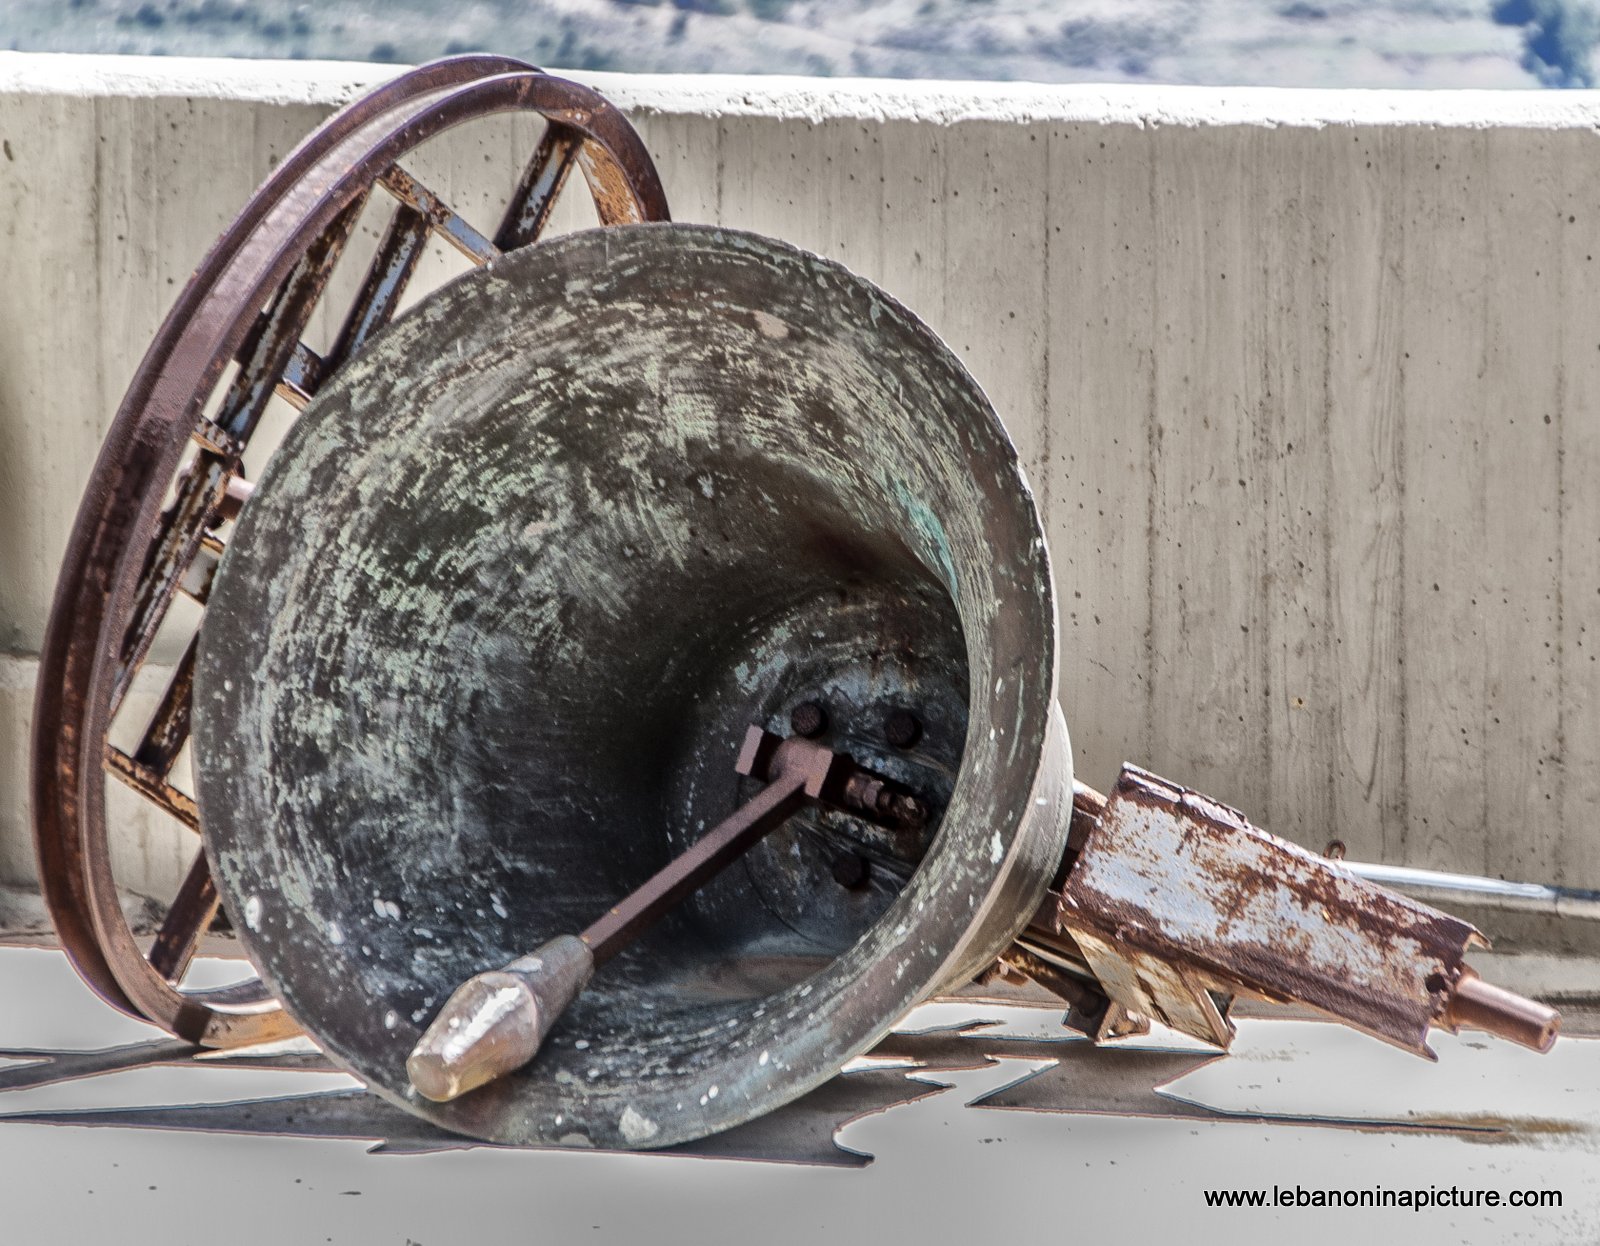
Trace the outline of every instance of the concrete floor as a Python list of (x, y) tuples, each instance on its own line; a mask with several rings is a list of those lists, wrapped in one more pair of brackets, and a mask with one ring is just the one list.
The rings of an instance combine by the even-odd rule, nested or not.
[[(866, 1166), (465, 1147), (419, 1133), (375, 1149), (393, 1115), (329, 1121), (296, 1105), (368, 1102), (344, 1074), (315, 1070), (315, 1053), (298, 1056), (299, 1068), (241, 1067), (237, 1060), (140, 1067), (0, 1092), (0, 1240), (11, 1246), (69, 1242), (388, 1243), (427, 1246), (490, 1242), (807, 1242), (996, 1240), (1017, 1235), (1152, 1242), (1167, 1234), (1200, 1241), (1596, 1242), (1600, 1231), (1600, 1040), (1564, 1038), (1547, 1058), (1471, 1036), (1438, 1036), (1435, 1066), (1321, 1022), (1243, 1019), (1234, 1055), (1220, 1059), (1168, 1032), (1112, 1052), (1061, 1039), (1057, 1010), (960, 1001), (922, 1007), (858, 1071), (838, 1079), (819, 1110), (846, 1119), (837, 1142), (874, 1158)], [(0, 947), (0, 1051), (81, 1052), (160, 1038), (93, 999), (55, 950)], [(1204, 1203), (1206, 1188), (1362, 1188), (1559, 1189), (1560, 1209), (1214, 1209)], [(755, 1149), (795, 1160), (809, 1155), (802, 1119)], [(0, 1081), (44, 1066), (0, 1058)], [(923, 1097), (877, 1111), (904, 1093)], [(263, 1099), (291, 1105), (277, 1117)]]

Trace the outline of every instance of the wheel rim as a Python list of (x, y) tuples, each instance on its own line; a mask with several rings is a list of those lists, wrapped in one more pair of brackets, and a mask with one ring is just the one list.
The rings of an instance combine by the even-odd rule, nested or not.
[[(110, 728), (175, 597), (186, 595), (203, 605), (221, 542), (212, 531), (229, 507), (230, 483), (242, 479), (241, 458), (274, 392), (299, 407), (393, 315), (427, 242), (438, 236), (476, 264), (537, 240), (573, 166), (582, 170), (602, 225), (668, 218), (666, 200), (646, 149), (624, 118), (596, 92), (500, 57), (461, 57), (421, 67), (348, 106), (293, 150), (212, 248), (154, 338), (105, 439), (74, 525), (41, 652), (33, 745), (34, 832), (44, 896), (64, 948), (84, 980), (113, 1006), (203, 1046), (236, 1046), (284, 1037), (297, 1028), (258, 979), (203, 991), (180, 985), (219, 904), (204, 851), (198, 850), (148, 954), (141, 949), (123, 913), (112, 870), (104, 801), (108, 773), (198, 833), (200, 816), (193, 800), (169, 780), (188, 737), (194, 633), (139, 744), (127, 752), (110, 746)], [(480, 233), (398, 164), (420, 142), (475, 119), (519, 110), (541, 114), (549, 123), (493, 236)], [(331, 350), (318, 356), (300, 338), (367, 200), (380, 189), (398, 204)], [(192, 439), (200, 445), (165, 510), (160, 504)], [(240, 363), (212, 417), (203, 414), (232, 361)]]

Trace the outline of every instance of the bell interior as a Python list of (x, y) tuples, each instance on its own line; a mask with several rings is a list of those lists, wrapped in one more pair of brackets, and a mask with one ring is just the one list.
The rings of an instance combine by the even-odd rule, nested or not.
[[(578, 933), (761, 787), (733, 770), (746, 728), (753, 723), (787, 736), (792, 709), (809, 700), (827, 707), (824, 742), (911, 789), (941, 811), (949, 799), (964, 746), (968, 673), (960, 618), (947, 589), (900, 536), (895, 505), (841, 493), (815, 457), (807, 470), (778, 464), (746, 445), (689, 441), (648, 465), (649, 496), (615, 504), (638, 485), (629, 468), (591, 469), (614, 437), (660, 444), (655, 411), (606, 412), (544, 410), (555, 445), (539, 471), (494, 511), (422, 508), (387, 517), (372, 556), (383, 566), (402, 566), (427, 546), (429, 591), (399, 626), (367, 611), (327, 662), (361, 690), (343, 706), (346, 730), (387, 764), (405, 767), (403, 807), (377, 805), (355, 788), (330, 855), (345, 941), (372, 948), (374, 964), (401, 966), (382, 992), (403, 1015), (431, 1015), (443, 985), (516, 957), (559, 933)], [(698, 1028), (694, 1014), (765, 997), (801, 981), (852, 944), (902, 890), (938, 828), (909, 836), (813, 806), (792, 817), (598, 973), (546, 1042), (546, 1047), (638, 1034), (642, 1017), (667, 1033)], [(424, 493), (459, 498), (492, 448), (464, 441), (434, 465)], [(894, 709), (911, 709), (925, 728), (912, 750), (887, 744), (884, 721)], [(833, 864), (848, 852), (866, 863), (864, 883), (848, 889), (834, 879)]]

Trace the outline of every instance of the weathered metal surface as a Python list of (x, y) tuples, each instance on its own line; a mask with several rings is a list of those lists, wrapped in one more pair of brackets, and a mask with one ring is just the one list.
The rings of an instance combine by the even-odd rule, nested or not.
[[(354, 227), (367, 197), (364, 191), (343, 207), (331, 224), (312, 241), (276, 295), (265, 325), (244, 357), (213, 420), (231, 447), (244, 447), (255, 430)], [(175, 500), (162, 513), (160, 531), (147, 554), (146, 565), (138, 584), (132, 618), (125, 632), (111, 699), (111, 715), (115, 714), (146, 657), (184, 573), (227, 495), (229, 482), (239, 469), (238, 451), (222, 452), (204, 449), (180, 479)]]
[(1122, 1006), (1110, 1000), (1092, 975), (1074, 972), (1070, 965), (1050, 957), (1046, 951), (1019, 939), (1003, 952), (999, 963), (1050, 991), (1069, 1005), (1062, 1024), (1098, 1042), (1129, 1034), (1149, 1031), (1149, 1022), (1130, 1017)]
[(1444, 1010), (1467, 948), (1483, 941), (1473, 926), (1356, 878), (1336, 864), (1256, 828), (1232, 809), (1131, 766), (1125, 768), (1095, 825), (1090, 829), (1061, 891), (1058, 922), (1072, 937), (1112, 998), (1195, 1037), (1227, 1047), (1234, 1029), (1225, 1016), (1229, 997), (1239, 994), (1308, 1005), (1393, 1044), (1431, 1058), (1426, 1033)]
[(543, 1042), (593, 976), (597, 960), (590, 946), (581, 938), (569, 934), (557, 936), (503, 967), (476, 974), (453, 991), (408, 1055), (405, 1068), (413, 1092), (432, 1102), (447, 1103), (520, 1069), (536, 1057)]
[(156, 934), (148, 958), (153, 969), (175, 985), (180, 982), (218, 908), (219, 899), (203, 852), (197, 852), (180, 890)]
[[(836, 265), (766, 238), (698, 227), (648, 226), (563, 237), (463, 277), (394, 321), (320, 391), (267, 469), (228, 543), (201, 646), (195, 708), (202, 820), (222, 899), (252, 960), (328, 1051), (385, 1096), (455, 1130), (506, 1141), (660, 1147), (736, 1125), (814, 1088), (928, 994), (965, 981), (1005, 946), (1040, 899), (1065, 847), (1071, 774), (1055, 694), (1056, 639), (1048, 564), (1035, 510), (1000, 422), (954, 356), (896, 302)], [(794, 817), (596, 974), (528, 1067), (447, 1105), (410, 1099), (404, 1059), (454, 986), (588, 920), (685, 849), (741, 801), (728, 761), (751, 721), (779, 731), (805, 700), (828, 705), (822, 743), (948, 808), (936, 835), (904, 860), (886, 829), (862, 890), (838, 886), (830, 871), (840, 844), (824, 815)], [(915, 706), (924, 731), (914, 748), (894, 749), (882, 728), (894, 706)]]
[(569, 175), (582, 141), (581, 135), (560, 125), (549, 124), (532, 158), (524, 170), (508, 210), (494, 239), (495, 245), (503, 251), (513, 250), (542, 236), (555, 202)]
[(157, 775), (168, 777), (190, 733), (190, 712), (197, 638), (191, 637), (169, 681), (168, 686), (133, 756), (134, 762)]
[(105, 764), (107, 772), (191, 829), (199, 831), (198, 810), (193, 798), (170, 784), (164, 775), (156, 772), (113, 746), (106, 745)]
[[(340, 112), (283, 160), (201, 264), (151, 344), (106, 438), (69, 543), (41, 656), (32, 767), (35, 840), (45, 895), (60, 938), (83, 977), (109, 1002), (188, 1038), (215, 1046), (260, 1041), (293, 1028), (259, 982), (207, 992), (180, 990), (163, 970), (180, 964), (195, 932), (169, 930), (161, 966), (150, 965), (123, 916), (106, 841), (104, 776), (108, 771), (192, 826), (194, 805), (166, 779), (186, 734), (187, 671), (180, 671), (138, 757), (107, 749), (109, 727), (177, 590), (204, 602), (222, 543), (211, 529), (237, 512), (240, 458), (267, 398), (274, 390), (299, 407), (389, 314), (414, 266), (415, 232), (405, 228), (404, 208), (333, 353), (322, 359), (298, 337), (357, 211), (377, 180), (416, 144), (476, 117), (519, 109), (542, 114), (565, 136), (579, 135), (607, 180), (601, 221), (665, 218), (667, 204), (647, 153), (627, 122), (594, 92), (501, 57), (466, 55), (404, 74)], [(519, 246), (536, 237), (569, 160), (564, 143), (539, 149), (563, 166), (546, 177), (530, 166), (499, 229)], [(459, 245), (477, 246), (478, 235), (441, 201), (417, 188), (429, 225)], [(213, 420), (203, 413), (228, 363), (240, 361), (237, 383)], [(191, 437), (201, 448), (165, 514), (160, 505)], [(179, 904), (173, 916), (205, 920), (207, 905)]]
[(433, 226), (428, 217), (411, 205), (402, 203), (395, 210), (386, 228), (364, 282), (353, 303), (328, 358), (337, 366), (361, 348), (369, 336), (388, 322), (398, 309), (399, 302), (422, 256)]
[(821, 735), (827, 728), (829, 719), (825, 708), (817, 701), (805, 701), (794, 708), (790, 715), (790, 723), (793, 733), (800, 738), (811, 739)]
[(379, 180), (382, 186), (397, 197), (403, 205), (420, 214), (429, 226), (464, 256), (475, 264), (487, 264), (502, 253), (497, 246), (452, 209), (445, 201), (396, 164), (385, 172)]
[(886, 718), (884, 731), (886, 740), (895, 748), (912, 748), (920, 740), (922, 733), (922, 725), (916, 715), (904, 707), (897, 707)]
[[(769, 766), (756, 760), (763, 731), (753, 727), (740, 754), (741, 772), (766, 783), (759, 792), (705, 832), (688, 847), (587, 926), (580, 937), (600, 964), (610, 960), (687, 896), (697, 890), (800, 808), (808, 796), (816, 799), (837, 759), (833, 753), (809, 742), (796, 740), (789, 751), (780, 750)], [(793, 748), (804, 748), (809, 751), (798, 755)]]
[(179, 584), (179, 590), (202, 606), (206, 603), (223, 548), (222, 542), (213, 536), (203, 537), (199, 548)]

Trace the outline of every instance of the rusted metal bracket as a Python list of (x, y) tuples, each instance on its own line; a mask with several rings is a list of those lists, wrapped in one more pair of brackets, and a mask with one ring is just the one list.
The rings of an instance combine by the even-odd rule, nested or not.
[(1110, 1002), (1225, 1049), (1235, 1035), (1228, 1011), (1235, 996), (1303, 1005), (1430, 1060), (1429, 1028), (1479, 1027), (1540, 1051), (1550, 1048), (1559, 1022), (1554, 1010), (1485, 984), (1463, 961), (1469, 947), (1488, 945), (1474, 926), (1358, 877), (1342, 866), (1256, 828), (1239, 812), (1136, 767), (1126, 766), (1103, 809), (1081, 791), (1060, 888), (1022, 936), (1022, 947), (1041, 942), (1086, 968)]

